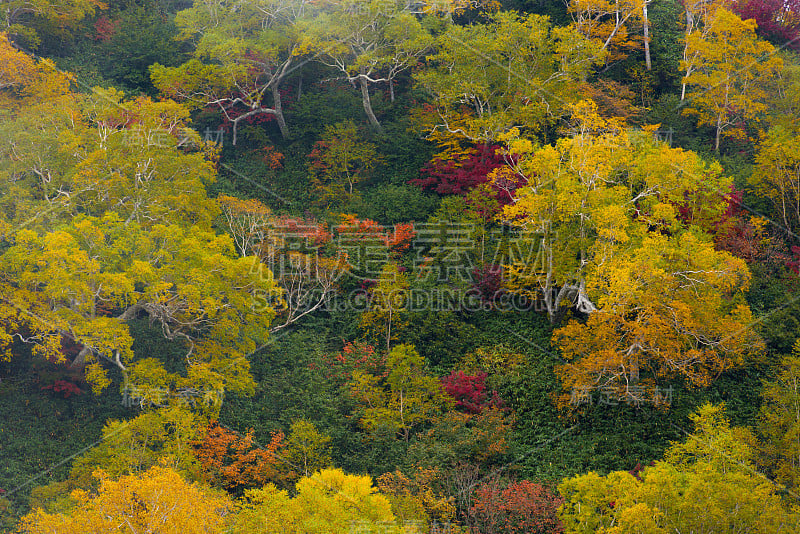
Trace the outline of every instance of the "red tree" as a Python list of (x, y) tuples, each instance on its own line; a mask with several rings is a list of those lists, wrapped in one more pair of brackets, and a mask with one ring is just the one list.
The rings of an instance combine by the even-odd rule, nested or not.
[(457, 371), (453, 370), (449, 376), (442, 378), (442, 385), (445, 391), (456, 400), (456, 408), (460, 409), (468, 413), (477, 414), (481, 413), (484, 409), (492, 406), (500, 407), (502, 402), (495, 391), (487, 392), (486, 383), (487, 374), (483, 372), (479, 372), (474, 375), (468, 375), (462, 371)]
[(470, 154), (460, 159), (443, 161), (436, 160), (429, 163), (421, 170), (422, 178), (409, 180), (412, 184), (444, 195), (447, 194), (464, 195), (477, 186), (488, 181), (488, 176), (494, 169), (505, 165), (502, 155), (498, 154), (498, 145), (480, 145)]
[(513, 483), (502, 489), (497, 481), (492, 481), (481, 484), (475, 491), (474, 503), (469, 512), (470, 520), (475, 526), (477, 534), (559, 534), (563, 532), (563, 527), (558, 518), (558, 510), (564, 499), (541, 485), (525, 480), (519, 482)]
[(754, 19), (757, 24), (757, 33), (764, 37), (788, 48), (800, 50), (800, 0), (737, 0), (732, 6), (733, 11), (739, 15), (743, 20)]

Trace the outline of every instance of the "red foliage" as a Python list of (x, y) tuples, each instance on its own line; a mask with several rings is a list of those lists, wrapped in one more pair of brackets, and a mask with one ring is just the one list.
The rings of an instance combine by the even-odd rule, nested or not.
[(309, 169), (315, 173), (323, 173), (329, 169), (329, 165), (324, 162), (324, 155), (329, 147), (329, 143), (320, 140), (315, 143), (313, 149), (306, 157), (310, 160)]
[(800, 247), (796, 246), (791, 246), (792, 259), (786, 262), (787, 267), (791, 269), (794, 273), (800, 275)]
[(800, 50), (800, 0), (738, 0), (732, 4), (732, 10), (744, 20), (753, 19), (757, 22), (757, 33), (766, 38), (792, 49)]
[(343, 385), (351, 380), (354, 371), (359, 370), (378, 376), (386, 376), (385, 357), (380, 355), (373, 346), (362, 342), (351, 343), (347, 342), (340, 353), (323, 357), (323, 371), (326, 377), (339, 385)]
[(714, 227), (714, 237), (715, 245), (718, 250), (724, 250), (748, 262), (760, 262), (766, 264), (784, 264), (794, 270), (793, 263), (785, 252), (785, 243), (777, 237), (767, 233), (765, 228), (754, 226), (753, 220), (750, 220), (742, 206), (743, 191), (734, 189), (725, 197), (728, 204), (726, 211)]
[(116, 32), (119, 22), (112, 22), (107, 16), (103, 15), (94, 23), (96, 33), (94, 37), (95, 41), (106, 43), (110, 41)]
[(510, 484), (502, 490), (497, 482), (482, 483), (476, 490), (474, 504), (469, 511), (469, 515), (476, 528), (475, 532), (486, 534), (507, 534), (563, 534), (563, 528), (558, 517), (558, 509), (564, 499), (542, 485), (525, 480)]
[(64, 398), (68, 398), (72, 395), (79, 395), (83, 393), (83, 391), (77, 385), (72, 382), (65, 380), (56, 380), (53, 384), (40, 388), (43, 390), (51, 390), (57, 393), (62, 393)]
[[(642, 480), (640, 473), (644, 470), (646, 466), (642, 465), (641, 463), (637, 462), (633, 469), (629, 471), (629, 475), (630, 474), (640, 481)], [(650, 462), (649, 466), (654, 466), (656, 462)], [(611, 502), (613, 503), (609, 503), (609, 506), (613, 508), (615, 503)]]
[(502, 286), (503, 279), (502, 277), (503, 271), (501, 266), (485, 264), (487, 265), (475, 267), (472, 272), (472, 290), (480, 296), (482, 303), (493, 302), (502, 295), (505, 291)]
[(480, 145), (470, 154), (459, 160), (433, 161), (427, 164), (421, 171), (423, 177), (410, 180), (411, 184), (442, 194), (464, 195), (475, 187), (488, 181), (488, 176), (494, 169), (505, 165), (503, 158), (498, 152), (499, 145)]
[(474, 375), (468, 375), (462, 371), (457, 371), (453, 370), (450, 375), (442, 378), (442, 385), (446, 393), (453, 397), (456, 401), (456, 408), (460, 409), (468, 413), (477, 414), (481, 413), (485, 408), (492, 407), (501, 407), (502, 402), (494, 390), (490, 397), (486, 389), (486, 383), (487, 373), (481, 372)]

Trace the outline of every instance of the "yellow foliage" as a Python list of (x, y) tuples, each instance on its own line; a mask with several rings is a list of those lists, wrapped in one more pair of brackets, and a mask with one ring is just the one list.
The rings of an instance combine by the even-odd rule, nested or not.
[(125, 476), (113, 481), (101, 472), (95, 474), (101, 483), (96, 493), (78, 490), (72, 493), (74, 508), (68, 513), (50, 514), (39, 509), (22, 518), (19, 528), (20, 532), (31, 534), (73, 534), (79, 532), (90, 532), (94, 534), (118, 533), (122, 527), (127, 532), (175, 534), (211, 534), (224, 532), (226, 516), (232, 508), (232, 502), (225, 496), (186, 482), (174, 470), (161, 466), (157, 466), (142, 474)]

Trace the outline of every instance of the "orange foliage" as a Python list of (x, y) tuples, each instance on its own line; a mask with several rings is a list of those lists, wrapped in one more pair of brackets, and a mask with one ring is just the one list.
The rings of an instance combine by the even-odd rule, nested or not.
[(275, 170), (281, 169), (283, 167), (284, 155), (276, 150), (275, 150), (274, 146), (269, 145), (259, 150), (261, 159), (264, 162), (268, 165), (270, 169)]
[(361, 240), (368, 240), (376, 238), (393, 253), (400, 254), (408, 249), (412, 239), (416, 236), (413, 223), (402, 223), (394, 226), (393, 233), (389, 233), (389, 229), (370, 219), (358, 219), (356, 215), (350, 214), (342, 214), (342, 223), (334, 228), (338, 233), (346, 234), (350, 240), (356, 239)]
[(294, 237), (303, 237), (308, 239), (312, 243), (317, 246), (331, 242), (332, 236), (325, 225), (312, 220), (284, 217), (277, 218), (277, 227), (288, 234)]
[(405, 251), (409, 248), (411, 240), (416, 236), (414, 229), (413, 223), (395, 224), (393, 235), (386, 237), (386, 245), (392, 252), (401, 253)]
[(209, 483), (231, 490), (241, 487), (261, 486), (269, 482), (280, 482), (292, 476), (278, 453), (285, 445), (283, 432), (273, 433), (270, 442), (265, 447), (261, 447), (254, 441), (252, 428), (245, 435), (241, 436), (221, 426), (215, 421), (209, 425), (204, 440), (194, 443), (195, 453), (201, 463), (204, 475)]
[(411, 112), (412, 118), (421, 130), (427, 133), (427, 139), (436, 146), (436, 152), (431, 159), (431, 163), (450, 162), (452, 166), (456, 167), (478, 152), (474, 145), (460, 133), (458, 129), (465, 129), (469, 120), (473, 119), (474, 114), (470, 108), (464, 106), (457, 112), (452, 113), (449, 118), (448, 128), (441, 125), (443, 119), (438, 109), (433, 104), (425, 104)]

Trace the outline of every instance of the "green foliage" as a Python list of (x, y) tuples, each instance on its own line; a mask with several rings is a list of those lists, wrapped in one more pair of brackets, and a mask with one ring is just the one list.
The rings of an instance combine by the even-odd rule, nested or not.
[(438, 199), (421, 191), (417, 188), (407, 185), (384, 184), (371, 188), (362, 193), (359, 198), (349, 204), (346, 211), (357, 213), (360, 217), (373, 220), (381, 224), (386, 225), (412, 221), (425, 221), (438, 206)]
[(354, 372), (350, 385), (351, 395), (360, 401), (363, 412), (359, 422), (369, 433), (389, 428), (408, 442), (414, 429), (421, 425), (429, 422), (451, 406), (452, 400), (443, 390), (437, 378), (426, 373), (424, 361), (411, 345), (398, 345), (389, 352), (386, 365), (388, 374), (385, 378), (361, 371)]

